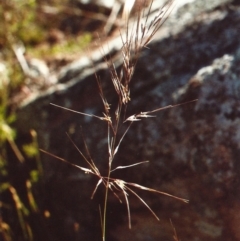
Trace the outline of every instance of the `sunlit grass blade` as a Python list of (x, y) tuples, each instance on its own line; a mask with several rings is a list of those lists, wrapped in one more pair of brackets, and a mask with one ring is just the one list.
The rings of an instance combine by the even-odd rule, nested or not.
[(93, 114), (89, 114), (77, 111), (61, 106), (51, 103), (50, 104), (52, 105), (59, 108), (75, 113), (80, 114), (86, 116), (93, 117), (98, 119), (103, 120), (108, 122), (109, 120), (108, 118), (104, 117), (97, 116)]
[(85, 172), (86, 173), (90, 173), (96, 175), (98, 175), (90, 169), (79, 166), (68, 161), (60, 157), (46, 151), (42, 149), (39, 150), (42, 152), (48, 154), (48, 155), (53, 157), (72, 166), (73, 166)]
[(158, 108), (153, 110), (144, 112), (139, 112), (141, 113), (132, 115), (125, 120), (124, 122), (130, 121), (129, 122), (139, 121), (142, 120), (138, 118), (142, 118), (157, 117), (155, 116), (149, 115), (149, 114), (157, 112), (168, 109), (177, 107), (183, 105), (188, 104), (194, 102), (195, 102), (199, 99), (194, 99), (196, 100), (193, 100), (182, 103), (174, 105), (170, 105), (163, 107)]
[(73, 145), (77, 150), (83, 158), (91, 168), (95, 174), (100, 175), (100, 173), (98, 169), (92, 159), (90, 155), (89, 151), (87, 147), (87, 145), (84, 139), (83, 137), (83, 139), (85, 148), (88, 154), (90, 161), (88, 160), (82, 152), (77, 146), (69, 135), (70, 134), (66, 133), (69, 139), (72, 143)]
[(143, 114), (147, 114), (156, 112), (171, 108), (173, 108), (187, 104), (188, 104), (198, 101), (198, 99), (195, 99), (193, 100), (181, 103), (174, 105), (169, 105), (164, 107), (158, 108), (154, 110), (145, 112), (141, 112), (140, 115)]
[(91, 198), (92, 200), (94, 196), (97, 190), (97, 189), (102, 182), (102, 178), (101, 180), (100, 178), (96, 185), (91, 196)]
[(126, 185), (127, 190), (128, 190), (136, 196), (147, 208), (153, 215), (158, 221), (160, 220), (156, 214), (155, 213), (145, 201), (135, 192), (130, 188), (127, 186)]
[(189, 202), (189, 200), (178, 197), (165, 192), (159, 191), (155, 189), (149, 188), (135, 183), (127, 182), (126, 181), (126, 185), (134, 186), (134, 187), (144, 190), (151, 192), (162, 194), (166, 196), (168, 196), (184, 202), (187, 203)]
[(114, 151), (114, 152), (113, 156), (114, 154), (115, 156), (118, 151), (120, 145), (125, 136), (130, 128), (132, 123), (130, 123), (130, 124), (125, 131), (120, 140)]
[(148, 161), (143, 161), (141, 162), (135, 163), (131, 165), (123, 166), (119, 166), (114, 169), (111, 170), (111, 172), (112, 172), (118, 169), (123, 169), (135, 166), (146, 163), (150, 162)]
[(130, 208), (129, 201), (127, 195), (128, 197), (128, 193), (126, 192), (126, 188), (127, 188), (124, 183), (124, 181), (120, 180), (117, 179), (114, 183), (116, 183), (121, 190), (125, 198), (127, 208), (128, 216), (128, 221), (129, 229), (131, 229), (131, 217)]

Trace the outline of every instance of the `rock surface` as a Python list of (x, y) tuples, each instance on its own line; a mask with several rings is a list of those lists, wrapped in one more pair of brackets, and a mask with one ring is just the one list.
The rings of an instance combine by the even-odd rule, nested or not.
[[(127, 213), (125, 205), (119, 203), (114, 197), (110, 197), (108, 220), (108, 240), (118, 241), (133, 240), (173, 240), (173, 231), (169, 219), (171, 219), (177, 231), (179, 239), (187, 241), (198, 240), (218, 241), (227, 240), (236, 241), (240, 239), (240, 221), (239, 214), (240, 208), (239, 179), (240, 167), (239, 163), (240, 151), (240, 44), (239, 40), (240, 22), (240, 6), (237, 1), (209, 1), (196, 0), (179, 8), (160, 31), (155, 42), (143, 52), (138, 64), (132, 85), (131, 96), (132, 100), (128, 108), (129, 115), (142, 111), (146, 111), (173, 104), (183, 103), (197, 98), (197, 103), (190, 103), (157, 113), (155, 118), (150, 118), (134, 124), (124, 140), (116, 160), (116, 165), (128, 165), (139, 161), (150, 160), (149, 164), (116, 172), (118, 177), (179, 196), (190, 200), (189, 205), (170, 198), (147, 193), (139, 192), (144, 199), (162, 219), (158, 223), (148, 210), (133, 197), (129, 197), (132, 215), (132, 230), (127, 229)], [(102, 107), (94, 75), (91, 67), (80, 69), (76, 62), (62, 72), (62, 82), (22, 104), (18, 111), (19, 116), (17, 126), (21, 138), (25, 138), (32, 127), (39, 133), (39, 144), (41, 148), (64, 158), (78, 165), (85, 165), (79, 154), (64, 132), (68, 132), (81, 150), (84, 146), (81, 135), (82, 129), (92, 157), (102, 171), (107, 163), (106, 126), (98, 120), (68, 112), (49, 105), (50, 102), (79, 111), (101, 115)], [(93, 177), (43, 154), (42, 159), (45, 171), (44, 207), (52, 213), (48, 224), (51, 240), (100, 240), (101, 231), (99, 221), (98, 203), (102, 203), (104, 192), (100, 189), (92, 201), (90, 197), (97, 180)], [(114, 106), (116, 99), (112, 94), (108, 74), (99, 61), (96, 65), (109, 101)]]

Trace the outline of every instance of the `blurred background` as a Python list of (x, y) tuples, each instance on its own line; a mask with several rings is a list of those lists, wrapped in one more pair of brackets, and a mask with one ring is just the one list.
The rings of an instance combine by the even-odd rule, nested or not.
[[(100, 115), (103, 111), (95, 76), (95, 71), (101, 80), (106, 98), (115, 107), (117, 99), (113, 91), (109, 73), (104, 63), (104, 56), (111, 55), (117, 69), (121, 64), (121, 39), (119, 35), (124, 28), (124, 22), (131, 10), (130, 21), (139, 8), (150, 4), (140, 0), (130, 1), (53, 0), (49, 1), (1, 0), (0, 11), (0, 193), (0, 240), (8, 241), (101, 240), (99, 205), (103, 205), (104, 189), (100, 188), (92, 201), (90, 197), (97, 182), (96, 178), (86, 174), (73, 167), (39, 151), (39, 148), (65, 159), (74, 164), (86, 166), (76, 149), (67, 137), (66, 131), (80, 149), (84, 149), (83, 135), (93, 159), (100, 170), (104, 171), (108, 161), (106, 126), (97, 120), (65, 111), (49, 104), (53, 103), (82, 112)], [(129, 197), (132, 214), (132, 229), (128, 230), (127, 209), (114, 196), (110, 196), (107, 222), (107, 240), (116, 241), (139, 240), (175, 240), (171, 219), (180, 240), (240, 241), (240, 174), (240, 43), (239, 39), (240, 25), (240, 3), (236, 0), (175, 0), (169, 16), (151, 44), (141, 54), (131, 86), (131, 101), (127, 111), (128, 115), (197, 99), (198, 101), (157, 113), (156, 118), (147, 119), (135, 124), (124, 140), (116, 159), (116, 165), (129, 165), (136, 162), (150, 160), (148, 164), (129, 169), (116, 171), (115, 177), (170, 193), (190, 200), (189, 205), (170, 198), (143, 192), (138, 192), (160, 217), (160, 222), (156, 221), (149, 211), (135, 197)], [(165, 1), (154, 1), (152, 11), (153, 16)]]

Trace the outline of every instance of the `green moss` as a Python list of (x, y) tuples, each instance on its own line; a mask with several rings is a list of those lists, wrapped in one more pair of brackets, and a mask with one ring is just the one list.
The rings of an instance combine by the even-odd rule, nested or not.
[(18, 35), (20, 40), (27, 45), (36, 45), (40, 43), (45, 40), (46, 36), (46, 34), (41, 27), (34, 24), (30, 24), (30, 23), (26, 26), (21, 26), (21, 28), (19, 28), (19, 32)]
[(86, 33), (82, 35), (75, 38), (70, 38), (60, 43), (55, 44), (53, 45), (47, 44), (40, 46), (37, 48), (31, 46), (27, 47), (28, 52), (36, 57), (40, 57), (43, 58), (51, 56), (51, 57), (55, 57), (59, 55), (64, 55), (64, 56), (82, 52), (90, 43), (92, 39), (92, 35), (90, 33)]

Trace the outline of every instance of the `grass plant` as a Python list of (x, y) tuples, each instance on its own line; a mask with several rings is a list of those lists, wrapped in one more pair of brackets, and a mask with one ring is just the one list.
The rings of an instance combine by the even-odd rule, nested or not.
[[(86, 142), (84, 140), (85, 152), (81, 151), (67, 133), (67, 135), (70, 140), (88, 166), (86, 167), (73, 164), (63, 158), (57, 156), (46, 151), (42, 150), (41, 151), (48, 154), (57, 159), (74, 166), (84, 172), (98, 177), (98, 181), (92, 194), (91, 198), (93, 198), (99, 186), (102, 185), (105, 187), (105, 195), (102, 207), (100, 209), (102, 229), (102, 240), (106, 241), (106, 224), (109, 192), (112, 192), (119, 201), (123, 203), (122, 196), (126, 204), (128, 219), (128, 225), (131, 229), (131, 216), (129, 200), (128, 198), (130, 194), (136, 197), (152, 214), (158, 221), (159, 219), (155, 212), (150, 207), (138, 194), (136, 190), (139, 189), (158, 194), (162, 194), (187, 203), (188, 200), (154, 189), (136, 183), (128, 182), (124, 180), (114, 178), (113, 173), (118, 169), (122, 169), (129, 168), (146, 163), (146, 161), (135, 163), (131, 163), (125, 166), (119, 165), (113, 169), (112, 165), (123, 141), (129, 130), (133, 124), (145, 118), (150, 118), (155, 117), (154, 114), (160, 111), (175, 107), (179, 105), (171, 105), (135, 114), (130, 116), (126, 116), (127, 107), (131, 101), (130, 90), (130, 85), (141, 51), (148, 46), (156, 33), (165, 21), (169, 14), (173, 5), (173, 1), (168, 1), (163, 7), (159, 9), (154, 18), (150, 18), (150, 14), (153, 1), (150, 4), (144, 3), (136, 14), (136, 20), (134, 24), (130, 24), (129, 18), (126, 22), (125, 32), (120, 31), (122, 42), (121, 54), (122, 62), (120, 69), (116, 69), (113, 60), (111, 56), (105, 57), (105, 61), (110, 74), (112, 83), (118, 100), (116, 108), (113, 108), (106, 98), (102, 87), (100, 77), (96, 75), (96, 80), (103, 106), (103, 115), (99, 116), (92, 114), (77, 111), (51, 103), (53, 106), (82, 115), (98, 119), (106, 123), (107, 134), (107, 148), (108, 152), (107, 169), (107, 175), (105, 176), (100, 173), (99, 169), (96, 165), (89, 152)], [(175, 234), (175, 240), (177, 240), (176, 233)]]

